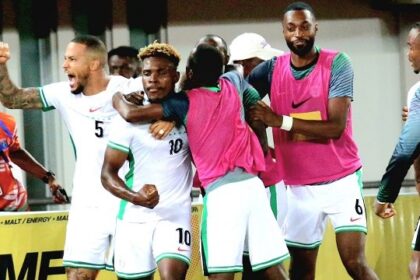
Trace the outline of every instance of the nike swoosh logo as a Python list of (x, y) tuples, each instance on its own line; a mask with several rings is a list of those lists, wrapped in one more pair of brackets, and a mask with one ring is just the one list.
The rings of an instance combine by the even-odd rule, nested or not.
[(362, 217), (357, 217), (355, 218), (351, 217), (350, 220), (350, 222), (354, 222), (360, 220), (361, 218)]
[(179, 251), (182, 252), (190, 251), (190, 249), (184, 249), (180, 247), (179, 246), (177, 250)]
[(102, 108), (103, 107), (98, 107), (96, 108), (91, 108), (90, 107), (89, 112), (94, 112)]
[(309, 100), (310, 98), (311, 97), (307, 98), (304, 100), (297, 103), (296, 104), (293, 100), (292, 103), (292, 108), (295, 109), (299, 107)]

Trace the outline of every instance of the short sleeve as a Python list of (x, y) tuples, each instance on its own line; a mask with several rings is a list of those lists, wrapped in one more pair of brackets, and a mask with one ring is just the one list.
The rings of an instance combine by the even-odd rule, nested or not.
[(238, 71), (234, 70), (236, 71), (230, 71), (221, 76), (223, 77), (222, 78), (229, 80), (238, 90), (241, 96), (243, 105), (245, 109), (249, 109), (250, 107), (254, 105), (260, 100), (260, 96), (256, 89), (249, 84)]
[(122, 117), (118, 115), (114, 119), (111, 124), (110, 129), (110, 133), (108, 137), (108, 147), (112, 147), (110, 148), (121, 151), (128, 154), (130, 149), (130, 145), (133, 137), (132, 133), (134, 130), (133, 125), (125, 121)]
[(274, 58), (261, 63), (255, 67), (247, 78), (248, 82), (255, 88), (261, 97), (262, 98), (269, 94), (271, 89), (271, 83), (274, 66), (277, 58), (275, 56)]
[(334, 58), (333, 62), (329, 90), (329, 98), (342, 97), (350, 97), (353, 101), (353, 85), (354, 73), (352, 65), (350, 59), (345, 53), (340, 53)]
[(61, 104), (63, 99), (63, 93), (71, 91), (70, 90), (69, 83), (67, 82), (60, 82), (58, 83), (54, 83), (43, 86), (39, 88), (39, 92), (42, 103), (42, 110), (45, 111), (49, 111), (60, 107)]

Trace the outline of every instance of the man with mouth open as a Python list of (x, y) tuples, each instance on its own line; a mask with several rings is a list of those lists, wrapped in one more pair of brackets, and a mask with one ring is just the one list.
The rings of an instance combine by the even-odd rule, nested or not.
[(76, 163), (74, 174), (72, 200), (67, 230), (63, 262), (66, 269), (68, 279), (95, 279), (100, 269), (112, 268), (112, 264), (108, 258), (109, 247), (115, 228), (116, 215), (119, 200), (103, 188), (100, 179), (102, 163), (107, 142), (108, 127), (112, 119), (119, 114), (112, 108), (112, 96), (116, 91), (129, 92), (139, 89), (140, 85), (130, 85), (129, 80), (121, 76), (107, 76), (105, 69), (107, 62), (107, 51), (104, 43), (94, 36), (86, 35), (76, 36), (68, 45), (64, 57), (63, 68), (68, 77), (68, 81), (49, 84), (36, 88), (19, 88), (10, 80), (6, 64), (10, 57), (10, 52), (8, 44), (0, 42), (0, 102), (9, 109), (41, 109), (45, 111), (57, 109), (68, 129), (75, 149)]

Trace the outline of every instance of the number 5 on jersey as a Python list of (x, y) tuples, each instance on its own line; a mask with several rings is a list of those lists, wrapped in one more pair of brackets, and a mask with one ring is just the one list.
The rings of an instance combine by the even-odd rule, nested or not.
[(104, 127), (103, 129), (104, 122), (102, 121), (95, 120), (95, 136), (99, 138), (102, 138), (104, 135)]

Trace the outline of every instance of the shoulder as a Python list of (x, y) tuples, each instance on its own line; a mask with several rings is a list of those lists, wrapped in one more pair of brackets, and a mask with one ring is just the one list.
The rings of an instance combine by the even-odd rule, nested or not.
[(129, 123), (118, 114), (113, 119), (110, 128), (110, 133), (109, 138), (112, 139), (117, 139), (122, 137), (126, 137), (127, 135), (131, 135), (136, 127), (140, 126), (140, 124), (136, 123)]
[(346, 53), (342, 52), (337, 52), (334, 57), (333, 62), (333, 67), (334, 67), (338, 68), (351, 66), (351, 60), (349, 56)]
[(234, 70), (226, 73), (221, 76), (221, 80), (227, 81), (231, 83), (238, 91), (242, 93), (243, 92), (250, 87), (249, 83), (246, 81), (245, 80), (242, 73), (241, 74), (238, 70)]
[(233, 69), (225, 73), (220, 77), (223, 79), (224, 79), (228, 80), (232, 82), (237, 82), (243, 79), (243, 75), (236, 69)]
[(122, 91), (126, 93), (131, 89), (133, 89), (130, 91), (134, 91), (139, 90), (141, 83), (141, 79), (140, 82), (136, 79), (128, 79), (124, 77), (117, 75), (112, 75), (110, 76), (109, 77), (109, 83), (107, 87), (107, 91)]
[(63, 91), (68, 91), (70, 94), (70, 89), (69, 82), (67, 81), (63, 81), (61, 82), (53, 83), (41, 86), (39, 89), (43, 92), (52, 92), (61, 91), (57, 93), (63, 93)]
[(128, 87), (130, 91), (139, 91), (143, 90), (143, 86), (142, 77), (140, 76), (138, 77), (133, 79), (133, 78), (128, 80)]
[(272, 69), (278, 60), (287, 58), (289, 55), (289, 53), (285, 53), (277, 57), (273, 57), (273, 58), (263, 62), (257, 66), (258, 68), (258, 66), (263, 69), (268, 69), (268, 70)]
[(419, 111), (420, 113), (420, 87), (418, 87), (414, 92), (411, 100), (410, 111)]
[(130, 123), (125, 120), (121, 115), (117, 114), (112, 120), (112, 125), (115, 127), (125, 127), (137, 125), (134, 123)]
[(282, 54), (281, 56), (277, 57), (273, 57), (273, 58), (263, 62), (258, 65), (253, 69), (248, 78), (250, 81), (263, 77), (267, 77), (272, 71), (277, 61), (287, 55), (288, 54)]
[(407, 94), (407, 105), (410, 106), (410, 104), (413, 98), (416, 94), (419, 96), (420, 96), (420, 81), (417, 82), (417, 83), (410, 87), (410, 88)]
[(331, 74), (334, 76), (345, 76), (352, 77), (353, 75), (353, 68), (350, 56), (343, 52), (333, 51), (335, 50), (322, 49), (321, 51), (327, 56), (326, 60), (332, 60), (331, 69)]
[(108, 76), (108, 77), (110, 81), (110, 83), (114, 83), (118, 84), (123, 83), (127, 83), (131, 80), (135, 81), (134, 80), (136, 79), (128, 79), (122, 76), (118, 75), (112, 75)]

